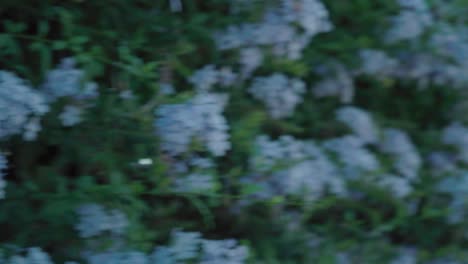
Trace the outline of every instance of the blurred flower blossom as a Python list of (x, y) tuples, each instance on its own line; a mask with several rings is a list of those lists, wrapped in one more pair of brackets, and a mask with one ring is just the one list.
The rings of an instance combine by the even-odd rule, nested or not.
[(392, 128), (388, 128), (390, 129), (385, 129), (383, 133), (384, 137), (383, 141), (380, 144), (380, 148), (382, 152), (393, 155), (396, 160), (394, 164), (394, 167), (398, 173), (410, 179), (414, 179), (417, 177), (419, 170), (422, 165), (422, 161), (420, 156), (416, 148), (411, 141), (408, 135), (404, 131)]
[(81, 116), (83, 111), (84, 110), (76, 106), (71, 105), (67, 105), (59, 116), (59, 118), (61, 121), (63, 126), (69, 127), (81, 123), (82, 120)]
[(209, 93), (202, 93), (197, 95), (189, 101), (181, 104), (163, 105), (156, 111), (157, 117), (155, 124), (158, 133), (162, 139), (161, 145), (162, 149), (173, 155), (177, 155), (187, 151), (191, 142), (195, 138), (201, 141), (213, 155), (218, 156), (224, 155), (226, 151), (230, 149), (229, 135), (227, 131), (229, 128), (225, 118), (221, 115), (228, 98), (222, 95)]
[(40, 88), (47, 94), (50, 100), (54, 100), (61, 97), (73, 97), (78, 100), (92, 99), (98, 96), (97, 84), (90, 82), (85, 82), (85, 76), (83, 71), (75, 68), (76, 61), (72, 58), (66, 58), (61, 61), (58, 67), (48, 72), (45, 81)]
[(378, 170), (381, 167), (375, 155), (364, 147), (365, 142), (361, 139), (353, 135), (348, 135), (338, 138), (331, 139), (324, 141), (323, 146), (327, 149), (337, 154), (339, 160), (343, 165), (343, 172), (347, 177), (354, 178), (360, 175), (364, 172), (370, 172)]
[(324, 97), (335, 96), (339, 98), (342, 103), (349, 103), (353, 101), (355, 88), (353, 81), (352, 76), (348, 70), (342, 64), (333, 62), (331, 66), (327, 65), (322, 67), (318, 67), (317, 71), (321, 75), (325, 77), (314, 85), (312, 92), (318, 98)]
[(79, 233), (80, 237), (87, 238), (97, 236), (102, 234), (105, 232), (109, 232), (115, 235), (122, 235), (127, 227), (129, 223), (126, 215), (117, 209), (107, 210), (101, 205), (97, 204), (85, 204), (78, 207), (76, 211), (79, 217), (79, 221), (75, 227)]
[(34, 140), (40, 129), (40, 122), (39, 118), (50, 110), (44, 95), (34, 90), (24, 81), (12, 73), (4, 71), (0, 71), (0, 138), (4, 138), (16, 134), (22, 133), (25, 140)]
[(252, 84), (249, 89), (249, 91), (253, 96), (255, 98), (263, 102), (265, 105), (272, 118), (278, 119), (287, 117), (292, 115), (297, 105), (302, 102), (305, 91), (305, 83), (301, 80), (294, 78), (290, 79), (285, 75), (278, 73), (272, 75), (267, 77), (258, 77), (254, 79)]
[(8, 163), (6, 158), (4, 154), (0, 153), (0, 199), (6, 198), (5, 197), (5, 190), (4, 190), (7, 184), (6, 180), (5, 179), (5, 170), (8, 169)]
[(398, 42), (404, 40), (409, 40), (417, 38), (421, 36), (429, 26), (433, 24), (433, 18), (428, 6), (424, 0), (397, 0), (401, 7), (401, 10), (399, 14), (391, 18), (391, 22), (392, 26), (386, 34), (385, 39), (388, 43), (393, 43)]
[(337, 120), (338, 120), (350, 127), (354, 134), (358, 137), (365, 143), (376, 143), (378, 139), (377, 132), (378, 132), (373, 120), (371, 114), (359, 108), (351, 106), (340, 107), (336, 112), (335, 111)]

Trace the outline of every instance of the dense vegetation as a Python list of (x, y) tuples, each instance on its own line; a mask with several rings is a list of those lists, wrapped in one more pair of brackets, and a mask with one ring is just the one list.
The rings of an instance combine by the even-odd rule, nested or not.
[(174, 263), (228, 264), (348, 263), (433, 264), (468, 263), (468, 119), (466, 115), (468, 95), (468, 0), (187, 0), (25, 1), (1, 0), (0, 11), (0, 264), (105, 263), (167, 264)]

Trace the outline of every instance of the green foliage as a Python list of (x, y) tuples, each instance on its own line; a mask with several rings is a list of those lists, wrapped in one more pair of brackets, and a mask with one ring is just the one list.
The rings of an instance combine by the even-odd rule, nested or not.
[[(82, 203), (97, 202), (123, 211), (129, 216), (130, 226), (127, 241), (132, 248), (149, 251), (157, 244), (165, 244), (173, 227), (198, 230), (214, 238), (234, 237), (251, 247), (251, 263), (335, 263), (336, 252), (353, 252), (351, 263), (387, 263), (395, 252), (395, 245), (415, 245), (428, 257), (448, 251), (456, 255), (465, 250), (468, 242), (459, 232), (467, 226), (446, 223), (446, 199), (441, 195), (433, 195), (438, 178), (424, 172), (411, 197), (396, 201), (387, 190), (378, 189), (358, 181), (351, 183), (351, 188), (362, 198), (353, 200), (330, 196), (315, 202), (297, 200), (293, 197), (277, 196), (267, 201), (259, 201), (237, 213), (232, 212), (237, 202), (256, 192), (259, 186), (240, 184), (240, 179), (249, 172), (249, 158), (254, 152), (253, 145), (256, 135), (265, 134), (274, 138), (288, 134), (300, 139), (312, 138), (319, 140), (341, 136), (350, 131), (335, 119), (335, 109), (342, 104), (335, 98), (316, 98), (308, 91), (292, 117), (280, 120), (270, 118), (264, 107), (247, 93), (248, 81), (229, 88), (230, 99), (224, 114), (230, 126), (231, 149), (224, 157), (213, 158), (218, 166), (212, 170), (219, 185), (214, 191), (203, 193), (178, 193), (169, 188), (173, 179), (168, 166), (174, 160), (159, 149), (160, 142), (154, 131), (154, 108), (162, 104), (186, 102), (194, 93), (186, 79), (197, 69), (206, 64), (236, 64), (234, 52), (218, 53), (212, 38), (213, 32), (230, 24), (257, 20), (268, 5), (259, 0), (247, 11), (243, 11), (237, 16), (229, 15), (229, 1), (220, 0), (200, 1), (184, 1), (183, 13), (170, 13), (167, 1), (139, 0), (88, 1), (84, 0), (52, 1), (18, 1), (4, 0), (0, 5), (0, 69), (14, 72), (36, 85), (41, 84), (47, 73), (64, 57), (73, 56), (88, 79), (98, 81), (100, 95), (78, 126), (64, 129), (57, 117), (67, 101), (63, 99), (54, 106), (42, 122), (43, 130), (36, 141), (26, 142), (15, 136), (1, 144), (9, 159), (7, 199), (0, 201), (0, 243), (9, 243), (23, 247), (39, 246), (54, 254), (57, 260), (80, 257), (80, 249), (85, 244), (73, 228), (77, 220), (75, 208)], [(379, 126), (405, 129), (425, 156), (432, 150), (445, 148), (439, 142), (440, 130), (452, 120), (453, 107), (463, 94), (445, 87), (431, 86), (423, 90), (416, 89), (416, 83), (392, 79), (376, 80), (368, 75), (355, 79), (356, 91), (355, 104), (372, 112)], [(326, 0), (325, 4), (330, 11), (335, 30), (314, 38), (299, 61), (291, 61), (269, 57), (256, 73), (260, 75), (280, 71), (290, 76), (302, 78), (310, 85), (320, 79), (313, 70), (316, 66), (332, 59), (338, 60), (351, 68), (359, 64), (357, 53), (360, 49), (381, 47), (382, 41), (378, 36), (388, 25), (386, 18), (399, 10), (393, 1), (354, 0), (342, 1)], [(161, 94), (159, 81), (169, 78), (176, 88), (176, 94), (171, 96)], [(311, 232), (325, 238), (319, 246), (309, 246)], [(117, 95), (128, 89), (136, 96), (131, 100), (124, 100)], [(205, 150), (195, 142), (191, 149), (194, 154), (207, 154)], [(140, 158), (151, 158), (152, 164), (145, 167), (137, 165)], [(288, 212), (303, 212), (298, 218), (288, 219)], [(417, 213), (411, 215), (407, 210), (411, 203)], [(389, 157), (381, 155), (379, 159), (385, 163)], [(290, 227), (291, 222), (298, 222), (298, 228)]]

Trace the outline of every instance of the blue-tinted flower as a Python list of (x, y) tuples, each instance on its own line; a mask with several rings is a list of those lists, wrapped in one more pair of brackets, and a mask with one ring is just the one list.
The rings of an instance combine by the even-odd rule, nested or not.
[(97, 236), (102, 234), (105, 232), (109, 232), (116, 235), (122, 235), (129, 224), (126, 215), (120, 211), (115, 209), (111, 210), (107, 210), (102, 206), (98, 204), (85, 204), (78, 207), (76, 211), (79, 217), (79, 221), (75, 227), (78, 231), (81, 238), (87, 238)]
[(272, 118), (278, 119), (287, 117), (292, 115), (297, 105), (302, 102), (305, 91), (305, 83), (298, 79), (290, 79), (284, 75), (279, 73), (276, 73), (267, 77), (258, 77), (254, 79), (252, 84), (249, 89), (249, 91), (253, 96), (255, 98), (263, 102)]
[(410, 179), (414, 179), (418, 174), (419, 170), (422, 165), (422, 160), (416, 148), (411, 141), (409, 137), (404, 131), (396, 129), (391, 128), (383, 131), (384, 138), (380, 145), (380, 149), (385, 153), (390, 154), (394, 156), (396, 160), (394, 164), (394, 167), (398, 173)]
[(83, 71), (75, 68), (76, 61), (72, 58), (66, 58), (61, 61), (58, 67), (48, 72), (45, 80), (42, 85), (42, 89), (49, 97), (52, 100), (62, 97), (73, 97), (79, 100), (94, 98), (98, 96), (97, 86), (95, 83), (85, 82), (85, 75)]
[(39, 118), (47, 112), (48, 112), (49, 108), (44, 96), (40, 93), (34, 90), (23, 80), (12, 73), (4, 71), (0, 71), (0, 138), (4, 138), (15, 134), (19, 134), (23, 133), (23, 137), (27, 140), (31, 140), (35, 139), (37, 133), (40, 129)]
[(377, 129), (371, 117), (370, 113), (356, 107), (351, 106), (347, 106), (341, 108), (336, 111), (336, 118), (343, 123), (350, 127), (357, 137), (358, 137), (365, 143), (376, 143), (378, 139), (377, 136)]
[(82, 121), (81, 116), (83, 111), (84, 110), (76, 106), (71, 105), (67, 105), (63, 111), (59, 116), (59, 118), (64, 126), (68, 126), (67, 127), (76, 125)]
[(0, 152), (0, 199), (4, 198), (5, 196), (5, 192), (4, 190), (7, 184), (6, 180), (4, 179), (5, 177), (5, 172), (4, 172), (8, 167), (8, 165), (6, 157), (2, 154)]
[(188, 151), (193, 138), (201, 141), (212, 154), (216, 156), (221, 156), (231, 148), (228, 131), (229, 127), (225, 118), (223, 117), (222, 112), (228, 98), (222, 95), (207, 93), (201, 93), (186, 103), (160, 106), (156, 111), (157, 117), (155, 124), (158, 133), (161, 138), (161, 148), (172, 155), (178, 155)]

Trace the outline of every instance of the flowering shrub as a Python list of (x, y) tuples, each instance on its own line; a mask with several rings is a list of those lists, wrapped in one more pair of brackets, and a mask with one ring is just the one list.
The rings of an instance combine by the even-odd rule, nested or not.
[(466, 18), (467, 0), (373, 0), (345, 1), (323, 0), (274, 0), (270, 1), (226, 0), (115, 0), (110, 3), (83, 0), (22, 2), (5, 0), (0, 5), (0, 263), (141, 264), (381, 263), (398, 264), (468, 263), (468, 119), (465, 114), (468, 100), (468, 23)]

